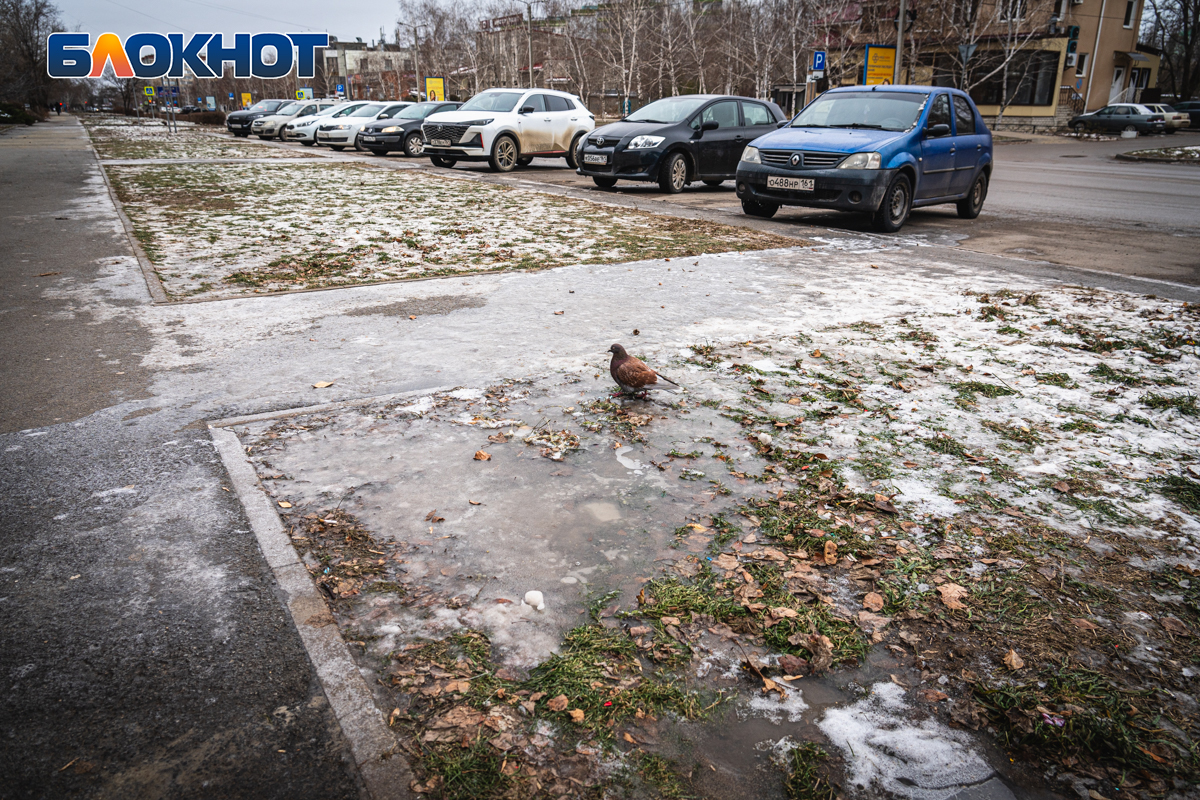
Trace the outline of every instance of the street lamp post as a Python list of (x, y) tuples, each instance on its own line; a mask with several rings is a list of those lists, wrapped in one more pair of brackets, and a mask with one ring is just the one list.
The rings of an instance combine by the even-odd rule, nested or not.
[(904, 34), (907, 21), (906, 16), (907, 12), (906, 5), (906, 0), (899, 0), (899, 7), (897, 21), (897, 38), (894, 65), (893, 85), (897, 85), (901, 82), (904, 47)]
[(529, 88), (533, 89), (533, 69), (532, 46), (532, 5), (545, 2), (542, 0), (519, 0), (527, 6), (527, 36), (528, 58), (528, 76)]
[(419, 41), (417, 35), (417, 30), (421, 28), (428, 29), (428, 25), (422, 24), (400, 23), (407, 27), (411, 28), (413, 32), (414, 44), (414, 63), (417, 85), (417, 102), (421, 102), (421, 76), (419, 62)]

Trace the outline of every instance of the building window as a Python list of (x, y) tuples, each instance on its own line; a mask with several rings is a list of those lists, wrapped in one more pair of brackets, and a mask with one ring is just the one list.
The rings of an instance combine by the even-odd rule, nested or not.
[(1015, 21), (1024, 20), (1026, 13), (1026, 4), (1025, 0), (1001, 0), (1002, 4), (1001, 13), (1001, 19), (1005, 21)]
[(1132, 28), (1133, 24), (1133, 21), (1137, 0), (1127, 0), (1127, 3), (1124, 16), (1123, 25), (1126, 28)]
[[(1060, 56), (1059, 51), (1023, 51), (1013, 55), (1006, 70), (1001, 69), (970, 91), (971, 96), (977, 105), (997, 105), (1002, 104), (1046, 106), (1053, 103), (1054, 92), (1058, 89)], [(985, 74), (1001, 65), (1004, 55), (1002, 51), (977, 52), (971, 63), (974, 74)], [(1002, 83), (1007, 72), (1007, 86)]]
[(1083, 77), (1086, 73), (1086, 66), (1088, 57), (1088, 53), (1077, 53), (1076, 74), (1077, 77)]

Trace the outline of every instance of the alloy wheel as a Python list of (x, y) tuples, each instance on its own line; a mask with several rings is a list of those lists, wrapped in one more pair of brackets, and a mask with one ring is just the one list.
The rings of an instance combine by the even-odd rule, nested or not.
[(506, 137), (496, 144), (496, 159), (502, 169), (506, 171), (514, 167), (518, 158), (516, 147), (512, 140)]
[(671, 165), (670, 178), (671, 186), (677, 191), (681, 191), (685, 186), (687, 174), (687, 166), (684, 158), (676, 158)]

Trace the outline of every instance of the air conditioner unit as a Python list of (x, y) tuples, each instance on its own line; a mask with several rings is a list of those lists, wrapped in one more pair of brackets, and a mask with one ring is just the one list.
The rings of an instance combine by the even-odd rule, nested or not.
[(1084, 3), (1084, 0), (1071, 0), (1073, 6), (1074, 5), (1080, 5)]
[(1078, 60), (1078, 53), (1068, 53), (1066, 56), (1066, 67), (1076, 67)]

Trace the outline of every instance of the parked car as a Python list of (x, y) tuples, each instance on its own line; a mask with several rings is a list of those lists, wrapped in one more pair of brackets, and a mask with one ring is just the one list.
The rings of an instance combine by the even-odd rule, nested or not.
[(357, 135), (362, 126), (379, 119), (391, 119), (396, 113), (413, 104), (409, 102), (372, 102), (364, 105), (355, 111), (336, 120), (324, 121), (318, 126), (316, 140), (318, 145), (325, 145), (336, 151), (344, 150), (349, 145), (361, 150), (357, 140)]
[(317, 113), (295, 118), (284, 126), (284, 141), (297, 142), (307, 146), (312, 146), (316, 144), (316, 135), (318, 127), (331, 119), (339, 119), (352, 113), (367, 104), (367, 100), (337, 104)]
[(1169, 105), (1162, 104), (1146, 103), (1145, 106), (1156, 114), (1162, 114), (1166, 126), (1164, 131), (1169, 134), (1174, 134), (1180, 129), (1189, 127), (1190, 123), (1190, 117), (1188, 113), (1181, 112)]
[(1190, 120), (1190, 127), (1195, 128), (1200, 127), (1200, 100), (1190, 100), (1177, 102), (1171, 104), (1175, 111), (1180, 112), (1188, 113)]
[(1148, 107), (1138, 104), (1112, 104), (1096, 111), (1074, 116), (1068, 123), (1068, 127), (1077, 132), (1085, 130), (1134, 131), (1141, 133), (1162, 133), (1166, 128), (1163, 114), (1151, 111)]
[(239, 137), (248, 137), (251, 132), (251, 127), (254, 120), (273, 113), (282, 106), (292, 101), (281, 99), (267, 99), (258, 102), (247, 109), (229, 113), (226, 118), (227, 130)]
[(685, 95), (660, 99), (639, 109), (618, 122), (603, 126), (587, 136), (580, 151), (578, 173), (592, 177), (594, 184), (604, 188), (612, 187), (620, 180), (657, 182), (663, 192), (676, 193), (697, 179), (712, 187), (735, 177), (742, 150), (748, 142), (784, 123), (786, 118), (781, 109), (771, 102), (727, 95)]
[(187, 105), (180, 108), (180, 113), (183, 114), (199, 113), (203, 111), (201, 107), (193, 105)]
[(336, 101), (328, 100), (307, 100), (290, 102), (284, 105), (271, 114), (254, 120), (251, 126), (251, 132), (263, 140), (275, 138), (283, 140), (287, 123), (296, 118), (310, 115), (334, 106)]
[(410, 106), (402, 110), (391, 119), (383, 119), (368, 123), (359, 131), (358, 142), (362, 148), (381, 156), (395, 150), (403, 150), (407, 156), (414, 157), (422, 155), (424, 146), (421, 124), (423, 120), (433, 113), (457, 110), (462, 104), (458, 102), (422, 102)]
[(534, 157), (563, 157), (572, 168), (577, 167), (575, 156), (580, 139), (594, 128), (594, 117), (579, 98), (564, 92), (548, 90), (489, 89), (474, 96), (455, 111), (432, 114), (422, 123), (425, 151), (435, 166), (452, 167), (459, 161), (487, 161), (493, 171), (507, 172), (530, 163)]
[(746, 214), (770, 218), (783, 205), (871, 212), (876, 230), (895, 233), (903, 226), (912, 208), (955, 202), (960, 218), (976, 219), (985, 200), (993, 166), (993, 139), (971, 98), (960, 90), (925, 86), (881, 85), (834, 88), (807, 105), (787, 126), (757, 138), (746, 146), (737, 169), (736, 190)]

